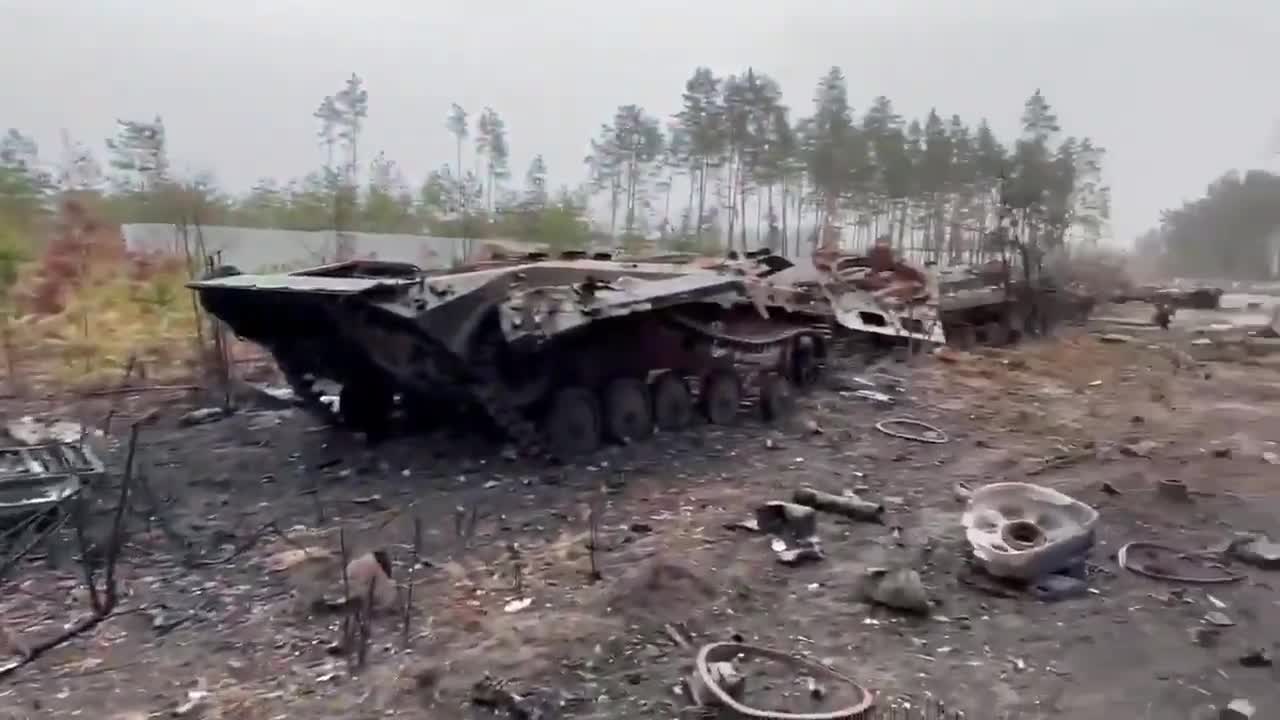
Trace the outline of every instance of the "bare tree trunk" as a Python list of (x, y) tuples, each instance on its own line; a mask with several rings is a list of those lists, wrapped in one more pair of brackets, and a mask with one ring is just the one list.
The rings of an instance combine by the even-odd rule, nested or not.
[(616, 229), (619, 199), (621, 188), (621, 180), (616, 176), (611, 178), (610, 199), (610, 236), (616, 238)]
[(727, 239), (726, 244), (726, 250), (733, 250), (734, 235), (736, 216), (737, 199), (735, 194), (737, 186), (736, 171), (736, 158), (731, 155), (729, 166), (729, 193), (730, 207)]
[(782, 181), (780, 191), (781, 195), (780, 200), (781, 212), (780, 245), (781, 254), (786, 257), (790, 257), (788, 250), (788, 184), (784, 176)]
[(705, 214), (705, 205), (707, 173), (709, 162), (709, 158), (703, 157), (701, 163), (701, 168), (699, 172), (698, 185), (698, 195), (697, 216), (695, 220), (695, 236), (700, 242), (702, 238), (702, 232)]

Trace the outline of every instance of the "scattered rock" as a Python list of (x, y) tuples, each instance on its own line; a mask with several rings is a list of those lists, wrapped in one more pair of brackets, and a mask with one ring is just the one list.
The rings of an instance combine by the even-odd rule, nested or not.
[(1109, 333), (1098, 336), (1099, 341), (1103, 343), (1114, 344), (1125, 344), (1134, 342), (1135, 340), (1132, 336), (1120, 334)]
[(800, 504), (777, 501), (770, 501), (756, 509), (756, 524), (761, 531), (772, 534), (785, 535), (795, 538), (807, 538), (816, 535), (816, 513), (814, 509)]
[(1256, 707), (1246, 699), (1233, 699), (1221, 712), (1218, 720), (1251, 720), (1256, 711)]
[(173, 717), (185, 717), (198, 715), (202, 712), (210, 693), (202, 688), (201, 689), (191, 690), (187, 691), (187, 699), (174, 708), (171, 713)]
[(391, 567), (389, 557), (384, 550), (377, 550), (360, 555), (348, 563), (346, 573), (352, 601), (358, 603), (364, 603), (366, 598), (372, 598), (372, 608), (395, 608), (398, 594), (397, 589), (390, 576)]
[(820, 561), (826, 558), (819, 545), (809, 544), (788, 548), (783, 542), (780, 547), (774, 548), (778, 562), (790, 566), (796, 566)]
[(825, 433), (820, 424), (815, 420), (811, 419), (807, 419), (804, 423), (804, 427), (809, 433), (817, 435)]
[(1208, 648), (1215, 647), (1218, 643), (1221, 636), (1221, 630), (1217, 627), (1210, 627), (1198, 626), (1190, 629), (1189, 634), (1193, 643), (1198, 646)]
[(267, 557), (264, 562), (267, 568), (274, 571), (285, 571), (305, 562), (326, 561), (332, 559), (333, 555), (328, 549), (318, 546), (288, 549)]
[(481, 679), (474, 683), (472, 687), (471, 699), (473, 703), (489, 708), (498, 709), (510, 709), (519, 700), (519, 696), (507, 689), (505, 682), (493, 678), (487, 674)]
[(1230, 627), (1235, 625), (1235, 622), (1228, 616), (1225, 613), (1215, 611), (1207, 613), (1204, 617), (1204, 620), (1212, 625), (1219, 627)]
[(533, 603), (532, 598), (521, 598), (519, 599), (511, 600), (504, 605), (504, 612), (509, 613), (518, 612), (527, 608)]
[(1144, 440), (1139, 442), (1124, 444), (1119, 447), (1121, 454), (1133, 457), (1149, 458), (1151, 454), (1160, 444), (1151, 440)]
[(1157, 492), (1163, 499), (1178, 502), (1187, 502), (1191, 500), (1188, 487), (1180, 480), (1172, 478), (1161, 479), (1157, 484)]
[(901, 568), (894, 570), (878, 568), (868, 570), (864, 578), (863, 595), (869, 601), (888, 607), (919, 614), (927, 614), (930, 608), (927, 594), (920, 576), (917, 571), (909, 568)]
[(217, 407), (211, 407), (194, 410), (186, 413), (180, 417), (178, 421), (181, 426), (192, 426), (211, 423), (223, 419), (227, 414), (223, 408)]
[(1268, 451), (1262, 453), (1261, 457), (1263, 461), (1271, 465), (1280, 465), (1280, 455), (1275, 452)]
[(967, 502), (972, 497), (973, 491), (968, 485), (962, 482), (958, 482), (953, 485), (953, 495), (957, 502)]
[(1099, 488), (1106, 494), (1114, 496), (1122, 494), (1123, 493), (1109, 481), (1104, 481)]
[(561, 716), (561, 709), (563, 701), (559, 693), (553, 690), (539, 689), (518, 697), (508, 709), (508, 713), (511, 720), (555, 720)]
[(1276, 543), (1265, 536), (1248, 536), (1232, 543), (1229, 549), (1230, 553), (1243, 562), (1263, 569), (1272, 570), (1280, 570), (1280, 543)]
[(1218, 458), (1230, 458), (1232, 455), (1232, 449), (1229, 447), (1223, 447), (1221, 448), (1217, 448), (1212, 451), (1213, 457)]
[(653, 528), (650, 524), (641, 522), (634, 522), (629, 525), (629, 530), (634, 533), (640, 534), (652, 532)]
[(1268, 667), (1272, 666), (1273, 662), (1272, 656), (1266, 648), (1254, 648), (1245, 653), (1239, 658), (1239, 662), (1242, 666), (1251, 668)]
[(1088, 584), (1083, 580), (1066, 575), (1054, 573), (1044, 576), (1030, 585), (1030, 590), (1033, 595), (1044, 602), (1052, 602), (1084, 596), (1088, 593)]

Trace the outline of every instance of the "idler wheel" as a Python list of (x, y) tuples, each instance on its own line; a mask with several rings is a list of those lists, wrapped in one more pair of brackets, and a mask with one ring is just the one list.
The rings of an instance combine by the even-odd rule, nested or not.
[(780, 375), (770, 374), (761, 379), (760, 390), (760, 408), (763, 419), (767, 422), (775, 421), (790, 414), (795, 409), (795, 399), (788, 381)]
[(1003, 347), (1009, 343), (1009, 332), (1005, 326), (998, 322), (989, 322), (983, 326), (983, 333), (986, 345), (994, 347)]
[(587, 389), (580, 387), (567, 387), (556, 391), (545, 419), (545, 430), (549, 450), (555, 458), (564, 459), (593, 452), (600, 444), (602, 432), (600, 413), (595, 396)]
[(625, 442), (647, 438), (653, 433), (654, 419), (647, 386), (642, 381), (632, 378), (619, 378), (609, 382), (604, 391), (604, 419), (606, 435), (615, 440)]
[(714, 424), (725, 425), (730, 424), (736, 419), (741, 399), (741, 388), (737, 375), (727, 370), (717, 370), (708, 375), (703, 383), (701, 398), (701, 408), (708, 421)]
[(693, 402), (687, 385), (683, 378), (672, 372), (664, 372), (656, 378), (652, 384), (653, 412), (655, 423), (659, 430), (670, 431), (678, 430), (688, 427), (692, 421), (693, 413)]

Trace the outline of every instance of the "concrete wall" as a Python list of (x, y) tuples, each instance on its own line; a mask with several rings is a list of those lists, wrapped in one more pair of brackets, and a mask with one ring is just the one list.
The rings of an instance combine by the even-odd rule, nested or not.
[[(334, 261), (339, 258), (339, 234), (334, 231), (301, 231), (214, 226), (186, 229), (187, 237), (194, 251), (197, 232), (202, 237), (207, 254), (221, 253), (221, 263), (235, 266), (247, 273), (307, 267)], [(352, 252), (351, 258), (387, 260), (412, 263), (427, 269), (449, 267), (465, 258), (467, 241), (463, 239), (417, 235), (360, 233), (342, 233), (342, 239)], [(127, 249), (137, 252), (183, 253), (183, 236), (178, 226), (166, 224), (127, 224), (121, 227)]]

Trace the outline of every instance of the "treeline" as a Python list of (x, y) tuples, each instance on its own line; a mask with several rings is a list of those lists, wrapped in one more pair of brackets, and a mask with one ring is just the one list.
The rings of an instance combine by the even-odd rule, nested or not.
[(1163, 213), (1160, 226), (1147, 232), (1138, 240), (1136, 249), (1140, 258), (1161, 272), (1183, 277), (1228, 278), (1244, 280), (1275, 280), (1274, 265), (1280, 249), (1280, 175), (1252, 169), (1242, 175), (1234, 171), (1224, 175), (1209, 186), (1204, 196)]
[(583, 184), (552, 189), (548, 165), (539, 154), (514, 178), (504, 119), (491, 107), (474, 115), (454, 104), (441, 129), (452, 135), (456, 151), (419, 183), (410, 182), (395, 161), (380, 152), (366, 153), (365, 122), (370, 111), (370, 94), (355, 74), (313, 111), (324, 164), (304, 177), (290, 180), (263, 179), (244, 193), (226, 192), (206, 177), (178, 178), (170, 169), (163, 119), (119, 122), (117, 135), (106, 142), (107, 168), (102, 168), (91, 149), (64, 137), (62, 157), (51, 165), (41, 160), (31, 139), (12, 129), (0, 149), (0, 239), (30, 236), (60, 194), (73, 193), (84, 204), (118, 222), (192, 222), (310, 230), (329, 229), (528, 239), (562, 247), (653, 239), (674, 250), (765, 246), (796, 254), (825, 231), (858, 246), (885, 237), (899, 247), (960, 259), (995, 238), (1042, 246), (1062, 244), (1073, 231), (1091, 242), (1102, 236), (1110, 194), (1102, 179), (1103, 150), (1088, 139), (1065, 134), (1047, 99), (1037, 90), (1023, 105), (1020, 136), (1001, 142), (984, 119), (975, 124), (932, 110), (922, 119), (904, 119), (886, 96), (876, 97), (861, 114), (852, 107), (844, 74), (834, 67), (818, 81), (808, 113), (789, 108), (777, 81), (752, 69), (725, 76), (698, 67), (686, 83), (676, 112), (664, 118), (634, 104), (621, 105), (590, 142)]

